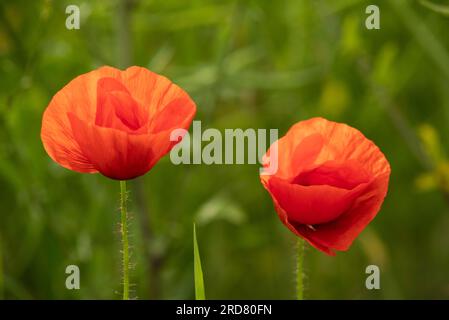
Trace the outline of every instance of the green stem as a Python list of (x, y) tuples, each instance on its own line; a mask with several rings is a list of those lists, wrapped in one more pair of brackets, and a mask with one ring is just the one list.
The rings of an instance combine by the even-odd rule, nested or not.
[(303, 294), (304, 288), (303, 279), (303, 275), (304, 253), (304, 240), (298, 237), (297, 244), (297, 259), (296, 264), (297, 262), (296, 273), (296, 296), (297, 300), (303, 300)]
[(120, 197), (121, 221), (122, 249), (123, 285), (123, 300), (129, 300), (129, 251), (128, 232), (128, 228), (127, 224), (128, 220), (127, 207), (127, 200), (126, 181), (120, 181), (121, 196)]

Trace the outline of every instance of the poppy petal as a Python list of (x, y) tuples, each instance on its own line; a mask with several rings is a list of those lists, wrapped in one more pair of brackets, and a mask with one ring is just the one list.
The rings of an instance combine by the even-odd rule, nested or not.
[(56, 162), (68, 169), (84, 173), (94, 173), (98, 172), (89, 159), (85, 157), (73, 135), (72, 128), (61, 120), (61, 115), (52, 108), (48, 108), (44, 113), (43, 118), (43, 123), (41, 133), (41, 138), (44, 147), (48, 155)]
[(141, 105), (146, 108), (150, 118), (151, 119), (161, 110), (172, 102), (177, 99), (187, 99), (191, 108), (196, 109), (195, 105), (185, 91), (165, 77), (157, 74), (145, 68), (134, 66), (127, 69), (123, 72), (121, 80), (128, 89), (134, 99)]
[(277, 147), (279, 157), (278, 164), (279, 170), (273, 175), (260, 175), (261, 182), (272, 198), (277, 212), (282, 222), (295, 234), (306, 239), (312, 245), (328, 254), (333, 255), (335, 250), (347, 250), (356, 237), (376, 215), (387, 193), (389, 176), (391, 171), (389, 163), (377, 146), (359, 131), (345, 124), (337, 123), (321, 118), (313, 118), (296, 124), (268, 150), (267, 155), (269, 155), (272, 147)]
[(196, 105), (183, 90), (168, 79), (141, 67), (131, 67), (123, 71), (110, 67), (102, 67), (74, 79), (55, 95), (44, 113), (41, 132), (42, 141), (47, 152), (54, 161), (71, 170), (94, 173), (99, 172), (114, 179), (131, 179), (145, 173), (179, 141), (170, 141), (171, 131), (179, 128), (188, 129), (196, 111)]
[(141, 133), (145, 133), (146, 129), (145, 124), (148, 119), (148, 114), (133, 98), (125, 86), (120, 82), (113, 78), (101, 78), (97, 84), (97, 107), (95, 124), (99, 126), (112, 128), (136, 134)]
[(370, 181), (370, 176), (364, 169), (363, 165), (353, 160), (349, 160), (344, 162), (338, 161), (328, 161), (320, 165), (308, 169), (302, 172), (292, 180), (292, 183), (307, 186), (316, 185), (314, 186), (326, 185), (349, 190), (354, 188), (363, 183)]
[(361, 184), (357, 187), (351, 190), (336, 187), (327, 185), (322, 185), (304, 186), (291, 183), (273, 176), (269, 181), (269, 189), (279, 206), (289, 213), (289, 219), (301, 224), (310, 225), (323, 224), (335, 220), (343, 213), (350, 208), (354, 200), (364, 188), (365, 184)]
[(166, 131), (170, 131), (181, 128), (187, 128), (192, 121), (195, 115), (196, 110), (192, 106), (191, 101), (184, 98), (179, 98), (172, 101), (155, 115), (150, 127), (150, 132), (155, 133)]
[(341, 251), (347, 250), (355, 239), (360, 233), (374, 218), (379, 210), (386, 195), (389, 177), (386, 174), (373, 181), (368, 185), (363, 193), (354, 203), (350, 210), (331, 223), (320, 225), (314, 231), (304, 226), (295, 226), (301, 234), (313, 243), (333, 249)]
[(100, 127), (81, 120), (73, 114), (69, 113), (70, 120), (75, 137), (83, 153), (100, 173), (112, 179), (123, 180), (131, 179), (146, 173), (150, 168), (153, 151), (150, 146), (151, 134), (134, 135), (127, 132), (109, 128)]
[(94, 119), (95, 115), (96, 101), (96, 83), (101, 77), (118, 75), (118, 70), (110, 67), (103, 67), (79, 76), (70, 82), (55, 94), (45, 111), (43, 115), (41, 131), (41, 138), (45, 150), (51, 158), (65, 168), (79, 172), (86, 173), (94, 173), (98, 172), (90, 161), (84, 155), (74, 137), (72, 129), (67, 113), (72, 112), (82, 119)]

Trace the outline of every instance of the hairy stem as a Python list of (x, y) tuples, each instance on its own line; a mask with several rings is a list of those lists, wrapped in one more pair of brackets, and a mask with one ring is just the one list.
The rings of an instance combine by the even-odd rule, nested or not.
[(297, 300), (303, 300), (303, 295), (304, 287), (303, 280), (304, 276), (303, 272), (304, 256), (304, 240), (298, 237), (297, 242), (297, 257), (296, 264), (297, 262), (296, 269), (296, 296)]
[(123, 300), (129, 300), (129, 252), (128, 231), (128, 227), (127, 198), (126, 181), (120, 181), (121, 196), (120, 197), (121, 221), (122, 250), (122, 257), (123, 279)]

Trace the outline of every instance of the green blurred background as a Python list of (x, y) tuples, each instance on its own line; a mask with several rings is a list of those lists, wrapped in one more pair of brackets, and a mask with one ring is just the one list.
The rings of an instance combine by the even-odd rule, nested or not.
[[(391, 163), (392, 171), (389, 193), (379, 215), (354, 243), (349, 251), (330, 257), (310, 247), (306, 251), (306, 299), (328, 299), (449, 298), (449, 143), (445, 138), (449, 133), (449, 11), (443, 2), (332, 0), (226, 0), (222, 1), (190, 0), (90, 1), (0, 0), (0, 298), (11, 299), (119, 299), (121, 287), (118, 196), (119, 184), (100, 175), (83, 175), (61, 168), (46, 155), (40, 139), (41, 116), (51, 97), (72, 78), (102, 65), (121, 67), (140, 65), (167, 76), (184, 88), (196, 101), (203, 128), (279, 128), (281, 136), (297, 121), (317, 115), (347, 123), (361, 130), (381, 148)], [(192, 222), (196, 220), (198, 238), (203, 265), (207, 298), (239, 298), (294, 299), (294, 237), (278, 220), (270, 198), (259, 182), (258, 165), (173, 165), (166, 156), (151, 172), (131, 183), (131, 227), (134, 297), (163, 299), (194, 298)], [(365, 267), (376, 263), (381, 269), (381, 291), (365, 289)], [(65, 267), (74, 263), (81, 268), (81, 290), (65, 289)], [(366, 30), (365, 7), (376, 3), (381, 9), (381, 30)], [(81, 30), (67, 30), (65, 8), (71, 4), (80, 5)]]

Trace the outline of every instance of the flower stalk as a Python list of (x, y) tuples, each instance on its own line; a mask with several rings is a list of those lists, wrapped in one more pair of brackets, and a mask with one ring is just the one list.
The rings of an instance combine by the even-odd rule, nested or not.
[(120, 231), (122, 239), (122, 257), (123, 279), (123, 300), (129, 300), (129, 252), (128, 229), (128, 221), (127, 202), (127, 198), (126, 181), (122, 180), (124, 181), (120, 181), (120, 199), (121, 221), (121, 226)]
[(296, 299), (299, 300), (303, 300), (304, 282), (303, 283), (304, 277), (303, 269), (304, 261), (304, 240), (298, 236), (297, 241), (297, 248), (296, 271)]

